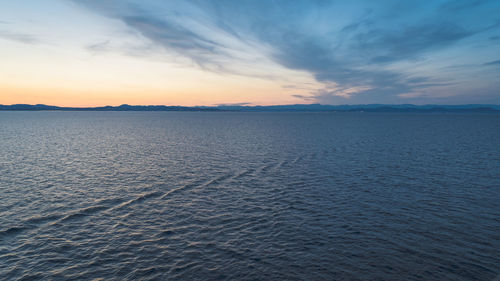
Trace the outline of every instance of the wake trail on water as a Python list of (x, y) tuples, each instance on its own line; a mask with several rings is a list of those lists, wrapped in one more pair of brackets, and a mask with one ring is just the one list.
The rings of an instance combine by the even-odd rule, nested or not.
[(114, 211), (132, 206), (133, 205), (143, 203), (148, 200), (156, 198), (163, 200), (185, 191), (205, 188), (211, 186), (223, 183), (230, 180), (238, 180), (242, 178), (250, 176), (257, 177), (270, 172), (275, 172), (290, 164), (297, 164), (305, 159), (305, 155), (301, 155), (290, 161), (285, 159), (278, 161), (262, 165), (257, 168), (250, 168), (244, 169), (238, 172), (231, 172), (211, 178), (207, 180), (197, 180), (167, 191), (156, 190), (151, 192), (142, 194), (129, 200), (122, 198), (118, 198), (104, 199), (99, 201), (94, 205), (85, 207), (69, 213), (57, 213), (44, 216), (31, 217), (19, 223), (19, 224), (0, 231), (0, 240), (15, 236), (27, 231), (31, 231), (48, 226), (54, 226), (67, 223), (103, 212), (112, 214)]

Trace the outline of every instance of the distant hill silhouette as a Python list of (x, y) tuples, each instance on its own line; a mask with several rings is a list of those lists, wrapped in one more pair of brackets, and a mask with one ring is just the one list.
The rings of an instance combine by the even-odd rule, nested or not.
[(483, 105), (479, 104), (457, 105), (422, 105), (402, 104), (398, 105), (378, 104), (352, 105), (332, 105), (310, 104), (279, 105), (271, 106), (226, 105), (212, 106), (197, 106), (193, 107), (177, 106), (153, 105), (129, 105), (125, 104), (118, 106), (86, 107), (62, 107), (39, 104), (34, 105), (24, 104), (16, 104), (12, 105), (0, 105), (0, 110), (7, 111), (229, 111), (252, 112), (330, 112), (334, 111), (339, 112), (481, 112), (500, 113), (500, 105)]
[(218, 111), (219, 109), (212, 107), (195, 107), (173, 106), (156, 105), (140, 106), (133, 106), (125, 104), (118, 106), (87, 107), (63, 107), (53, 106), (41, 104), (32, 105), (26, 104), (15, 104), (13, 105), (0, 105), (0, 110), (23, 111), (44, 111), (48, 110), (53, 111)]

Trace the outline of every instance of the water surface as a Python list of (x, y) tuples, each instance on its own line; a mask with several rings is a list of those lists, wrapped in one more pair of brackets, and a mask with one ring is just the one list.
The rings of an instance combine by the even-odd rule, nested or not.
[(500, 274), (500, 115), (489, 114), (330, 113), (103, 112), (0, 112), (0, 280), (94, 279), (115, 280), (394, 280), (491, 280)]

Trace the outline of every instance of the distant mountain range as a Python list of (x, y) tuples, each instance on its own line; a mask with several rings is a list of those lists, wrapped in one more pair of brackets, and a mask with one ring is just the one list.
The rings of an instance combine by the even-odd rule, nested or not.
[(24, 104), (15, 104), (13, 105), (0, 105), (0, 111), (229, 111), (252, 112), (329, 112), (333, 111), (340, 112), (483, 112), (500, 113), (500, 105), (487, 105), (479, 104), (457, 105), (421, 105), (403, 104), (399, 105), (379, 104), (349, 105), (332, 105), (310, 104), (279, 105), (271, 106), (224, 105), (214, 106), (197, 106), (193, 107), (177, 106), (151, 105), (146, 106), (138, 105), (129, 105), (93, 107), (62, 107), (39, 104), (34, 105)]
[(0, 110), (21, 111), (218, 111), (217, 107), (193, 107), (175, 106), (153, 105), (144, 106), (130, 105), (125, 104), (118, 106), (87, 107), (65, 107), (53, 106), (41, 104), (32, 105), (26, 104), (15, 104), (13, 105), (0, 105)]

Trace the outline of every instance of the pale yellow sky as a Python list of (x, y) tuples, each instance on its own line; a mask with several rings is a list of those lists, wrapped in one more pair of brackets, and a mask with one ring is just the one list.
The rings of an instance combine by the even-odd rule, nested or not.
[(328, 104), (405, 103), (424, 104), (499, 103), (500, 29), (495, 11), (500, 10), (500, 1), (486, 1), (481, 5), (471, 5), (468, 9), (443, 11), (436, 3), (417, 1), (419, 9), (398, 9), (399, 5), (382, 4), (372, 1), (327, 1), (321, 4), (313, 1), (243, 1), (234, 5), (229, 2), (176, 0), (163, 1), (149, 0), (84, 1), (76, 0), (34, 0), (0, 1), (0, 104), (37, 103), (64, 106), (95, 106), (128, 104), (139, 105), (209, 105), (239, 103), (262, 105), (319, 103)]
[[(0, 75), (0, 104), (13, 104), (20, 103), (35, 104), (39, 103), (62, 106), (93, 106), (129, 104), (140, 105), (184, 105), (188, 106), (239, 103), (246, 103), (263, 105), (301, 103), (301, 99), (293, 97), (294, 94), (304, 94), (302, 90), (289, 86), (304, 84), (320, 86), (309, 73), (287, 69), (269, 60), (261, 53), (266, 51), (247, 45), (241, 48), (249, 50), (239, 51), (229, 50), (238, 58), (224, 64), (224, 69), (207, 68), (196, 64), (193, 60), (155, 45), (147, 39), (135, 33), (122, 23), (92, 14), (76, 5), (59, 1), (51, 1), (62, 13), (71, 13), (74, 26), (65, 26), (56, 30), (50, 17), (35, 13), (17, 19), (13, 18), (6, 24), (0, 24), (0, 49), (1, 54)], [(14, 4), (10, 4), (12, 9), (19, 8)], [(91, 22), (87, 29), (86, 22)], [(8, 29), (16, 30), (15, 34)]]
[[(303, 82), (316, 83), (309, 74), (285, 69), (270, 63), (259, 67), (267, 67), (266, 72), (260, 72), (264, 77), (205, 70), (187, 61), (169, 60), (168, 54), (151, 57), (142, 57), (110, 52), (93, 53), (82, 48), (62, 49), (58, 46), (39, 44), (31, 44), (10, 40), (0, 39), (3, 60), (0, 66), (0, 104), (26, 103), (31, 104), (39, 103), (62, 106), (89, 106), (129, 104), (146, 105), (152, 104), (171, 105), (211, 105), (225, 103), (248, 103), (265, 105), (291, 103), (296, 103), (301, 101), (291, 95), (300, 93), (295, 89), (283, 86)], [(279, 76), (286, 76), (285, 80)]]
[(39, 103), (63, 106), (88, 106), (129, 104), (196, 105), (211, 105), (223, 103), (239, 103), (244, 102), (267, 105), (272, 104), (295, 103), (299, 100), (291, 96), (298, 91), (284, 86), (293, 82), (301, 81), (314, 82), (308, 74), (277, 68), (271, 71), (287, 72), (287, 78), (292, 80), (265, 78), (227, 73), (217, 73), (201, 69), (197, 66), (162, 60), (156, 61), (152, 58), (143, 58), (111, 53), (87, 54), (83, 51), (59, 52), (57, 47), (29, 45), (19, 42), (11, 42), (3, 40), (2, 45), (5, 58), (0, 67), (0, 104), (28, 103), (30, 104)]

